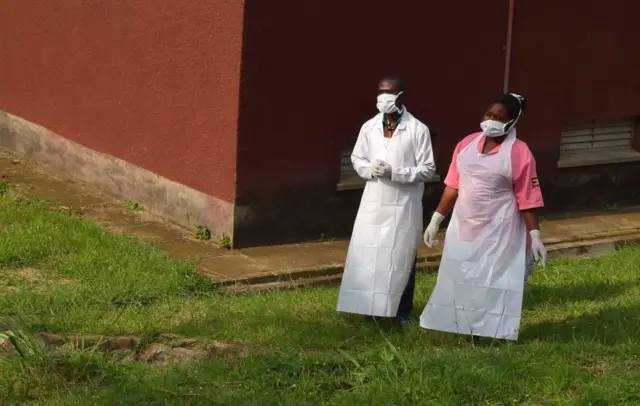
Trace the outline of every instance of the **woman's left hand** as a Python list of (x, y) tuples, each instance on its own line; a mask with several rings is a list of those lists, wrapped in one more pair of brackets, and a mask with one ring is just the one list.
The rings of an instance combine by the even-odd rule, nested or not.
[(535, 261), (538, 261), (539, 266), (544, 267), (546, 262), (547, 256), (547, 251), (543, 244), (541, 240), (540, 230), (530, 230), (531, 241), (532, 245), (531, 246)]

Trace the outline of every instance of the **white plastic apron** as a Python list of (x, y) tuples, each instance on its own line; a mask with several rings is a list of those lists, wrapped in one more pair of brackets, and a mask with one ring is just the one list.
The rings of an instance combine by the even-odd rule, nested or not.
[[(401, 296), (407, 284), (415, 257), (422, 230), (422, 199), (425, 183), (402, 184), (386, 179), (375, 179), (367, 182), (364, 190), (349, 247), (337, 305), (337, 311), (382, 317), (392, 317), (396, 316)], [(369, 142), (369, 158), (372, 163), (377, 158), (387, 162), (393, 167), (406, 167), (415, 166), (415, 147), (414, 140), (400, 124), (392, 138), (384, 138), (381, 127), (376, 129)]]
[(485, 155), (478, 152), (478, 144), (483, 137), (479, 137), (459, 153), (457, 162), (460, 178), (459, 196), (448, 228), (436, 286), (420, 319), (421, 327), (454, 333), (517, 340), (520, 324), (526, 261), (526, 227), (518, 209), (513, 188), (511, 161), (511, 149), (517, 135), (512, 129), (496, 154)]

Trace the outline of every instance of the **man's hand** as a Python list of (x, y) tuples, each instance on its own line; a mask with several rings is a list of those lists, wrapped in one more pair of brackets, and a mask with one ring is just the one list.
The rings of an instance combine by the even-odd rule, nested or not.
[(547, 251), (543, 244), (541, 240), (540, 230), (535, 229), (530, 231), (531, 243), (532, 243), (531, 247), (534, 257), (535, 261), (538, 261), (539, 266), (544, 267), (546, 262), (547, 255)]
[(372, 168), (372, 172), (376, 177), (380, 178), (384, 177), (385, 178), (391, 178), (392, 172), (392, 167), (387, 163), (379, 159), (375, 161), (374, 162), (371, 167)]
[(379, 178), (383, 176), (384, 174), (384, 169), (381, 164), (382, 161), (378, 160), (375, 160), (371, 165), (371, 172), (374, 177)]

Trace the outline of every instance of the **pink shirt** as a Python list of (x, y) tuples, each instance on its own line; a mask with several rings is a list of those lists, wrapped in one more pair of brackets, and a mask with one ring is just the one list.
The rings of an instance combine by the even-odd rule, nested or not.
[[(535, 160), (526, 143), (518, 139), (516, 139), (512, 147), (511, 156), (514, 191), (517, 203), (520, 210), (524, 210), (542, 207), (544, 206), (541, 190), (538, 183)], [(459, 189), (459, 173), (457, 167), (457, 158), (459, 153), (467, 146), (478, 137), (483, 137), (478, 144), (478, 151), (482, 152), (487, 138), (480, 133), (475, 133), (468, 136), (458, 143), (455, 149), (450, 167), (444, 183), (448, 186), (455, 189)], [(493, 155), (499, 151), (500, 145), (488, 153)]]

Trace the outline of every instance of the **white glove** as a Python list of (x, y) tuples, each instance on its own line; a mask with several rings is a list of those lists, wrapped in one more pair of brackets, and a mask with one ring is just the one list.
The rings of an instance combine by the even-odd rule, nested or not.
[(371, 164), (371, 172), (373, 176), (378, 178), (383, 176), (384, 174), (384, 169), (382, 165), (381, 166), (382, 162), (383, 161), (377, 160)]
[(437, 212), (434, 212), (430, 222), (424, 233), (423, 238), (426, 245), (430, 248), (437, 245), (438, 241), (436, 239), (437, 234), (439, 230), (440, 225), (445, 218), (446, 217)]
[(377, 159), (372, 165), (372, 171), (375, 164), (376, 169), (376, 173), (375, 176), (378, 177), (382, 177), (391, 178), (392, 172), (392, 167), (387, 163), (381, 160)]
[(540, 230), (530, 230), (531, 243), (531, 247), (534, 257), (535, 261), (538, 261), (539, 266), (544, 267), (546, 261), (547, 255), (547, 251), (543, 244), (541, 240)]

